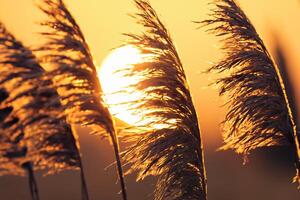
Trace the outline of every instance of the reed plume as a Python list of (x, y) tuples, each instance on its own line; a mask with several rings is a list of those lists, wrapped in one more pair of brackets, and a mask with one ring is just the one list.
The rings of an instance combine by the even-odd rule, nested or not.
[(155, 200), (183, 200), (206, 199), (206, 178), (203, 157), (203, 150), (197, 117), (183, 67), (178, 54), (170, 36), (167, 30), (160, 20), (157, 14), (148, 1), (142, 0), (135, 0), (135, 4), (140, 12), (134, 15), (138, 23), (142, 25), (146, 30), (140, 35), (132, 34), (125, 34), (130, 38), (124, 46), (131, 45), (138, 49), (144, 60), (118, 72), (133, 78), (138, 77), (143, 77), (136, 83), (131, 85), (126, 89), (129, 91), (137, 91), (143, 93), (143, 98), (137, 101), (130, 101), (125, 103), (129, 108), (138, 112), (143, 110), (142, 119), (137, 131), (125, 134), (125, 139), (134, 143), (124, 153), (124, 158), (127, 164), (132, 165), (128, 172), (137, 171), (138, 175), (137, 180), (141, 180), (151, 175), (158, 176), (155, 192)]
[(50, 68), (49, 75), (53, 80), (56, 87), (61, 98), (61, 101), (65, 108), (64, 112), (67, 116), (68, 121), (73, 124), (77, 124), (87, 126), (91, 128), (96, 135), (105, 136), (103, 130), (109, 134), (113, 144), (121, 186), (123, 198), (125, 200), (127, 199), (125, 185), (119, 153), (119, 145), (112, 117), (103, 101), (102, 94), (102, 90), (97, 75), (97, 73), (89, 47), (80, 28), (62, 0), (42, 0), (39, 7), (49, 18), (41, 24), (49, 28), (49, 30), (42, 33), (42, 35), (47, 36), (48, 40), (39, 50), (43, 54), (41, 60)]
[(52, 82), (45, 78), (45, 74), (43, 69), (37, 61), (31, 50), (27, 48), (11, 34), (7, 31), (4, 25), (0, 23), (0, 105), (0, 175), (25, 175), (26, 171), (28, 173), (32, 199), (39, 200), (37, 185), (34, 176), (34, 170), (45, 170), (45, 174), (50, 174), (59, 172), (65, 170), (75, 170), (82, 168), (80, 158), (78, 147), (75, 139), (69, 126), (62, 115), (62, 107), (55, 89), (52, 87)]
[(210, 14), (211, 18), (200, 23), (209, 27), (209, 31), (217, 36), (222, 38), (223, 45), (222, 49), (225, 55), (223, 59), (209, 70), (225, 75), (216, 82), (220, 87), (220, 95), (228, 94), (229, 98), (228, 105), (228, 111), (224, 123), (224, 140), (225, 144), (221, 149), (232, 149), (239, 153), (246, 155), (252, 150), (261, 147), (290, 144), (294, 150), (295, 158), (296, 175), (294, 181), (300, 183), (299, 173), (300, 167), (300, 149), (299, 145), (300, 139), (296, 117), (296, 112), (292, 106), (289, 97), (282, 72), (273, 60), (266, 47), (250, 21), (240, 7), (236, 4), (234, 0), (215, 0), (215, 7)]

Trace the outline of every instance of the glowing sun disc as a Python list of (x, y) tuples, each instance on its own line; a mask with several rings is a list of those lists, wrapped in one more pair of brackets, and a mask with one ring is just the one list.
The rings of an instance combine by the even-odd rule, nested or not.
[[(139, 81), (139, 77), (128, 77), (120, 75), (120, 73), (116, 73), (118, 70), (132, 67), (132, 65), (138, 63), (142, 62), (145, 56), (141, 54), (139, 50), (133, 46), (129, 45), (127, 46), (121, 47), (111, 52), (104, 61), (101, 66), (98, 70), (98, 74), (102, 87), (104, 95), (104, 99), (106, 103), (109, 107), (110, 112), (115, 116), (121, 120), (131, 125), (139, 125), (141, 121), (142, 117), (142, 112), (139, 114), (132, 111), (128, 110), (128, 106), (121, 103), (130, 101), (139, 100), (143, 96), (141, 92), (135, 91), (128, 91), (128, 86), (135, 83)], [(117, 92), (124, 90), (126, 91), (123, 93), (119, 93)]]

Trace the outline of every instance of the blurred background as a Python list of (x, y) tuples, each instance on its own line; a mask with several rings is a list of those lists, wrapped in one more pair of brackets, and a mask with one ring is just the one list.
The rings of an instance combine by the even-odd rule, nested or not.
[[(257, 150), (250, 155), (248, 164), (244, 166), (242, 157), (230, 151), (224, 152), (216, 151), (222, 143), (220, 124), (225, 114), (224, 104), (227, 99), (218, 97), (217, 88), (207, 86), (215, 79), (215, 76), (200, 73), (223, 56), (219, 49), (221, 44), (213, 36), (209, 35), (202, 29), (196, 29), (197, 25), (191, 22), (206, 19), (209, 9), (208, 0), (191, 0), (187, 1), (161, 0), (151, 0), (152, 4), (169, 30), (177, 47), (185, 67), (200, 122), (205, 152), (205, 158), (208, 180), (208, 196), (210, 200), (283, 200), (300, 200), (300, 193), (297, 189), (297, 185), (291, 183), (295, 173), (291, 151), (288, 147), (277, 147)], [(300, 60), (298, 55), (300, 51), (300, 2), (296, 0), (239, 0), (240, 5), (252, 21), (271, 52), (275, 46), (276, 42), (280, 43), (287, 57), (288, 65), (295, 91), (298, 106), (300, 106)], [(118, 46), (126, 39), (121, 33), (138, 33), (143, 31), (128, 14), (136, 11), (133, 2), (129, 0), (86, 0), (82, 1), (74, 0), (65, 0), (82, 29), (91, 47), (96, 62), (99, 66), (112, 49)], [(80, 141), (91, 199), (115, 200), (120, 198), (117, 176), (114, 166), (106, 168), (114, 161), (113, 151), (108, 141), (101, 140), (95, 136), (88, 135), (88, 130), (79, 128)], [(34, 5), (39, 1), (27, 0), (0, 0), (0, 19), (15, 36), (23, 41), (25, 45), (32, 46), (42, 44), (43, 40), (37, 33), (41, 30), (37, 22), (43, 19), (43, 15)], [(42, 200), (80, 200), (80, 191), (79, 174), (75, 172), (65, 172), (54, 176), (42, 177), (39, 173), (37, 176)], [(0, 200), (30, 200), (26, 178), (5, 176), (0, 178)], [(126, 179), (130, 200), (151, 200), (155, 182), (155, 178), (149, 178), (141, 183), (135, 183), (135, 175), (128, 175)]]

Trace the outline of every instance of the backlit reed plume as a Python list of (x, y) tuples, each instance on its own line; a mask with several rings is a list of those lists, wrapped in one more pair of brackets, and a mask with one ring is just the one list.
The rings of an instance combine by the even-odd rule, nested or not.
[(69, 122), (73, 124), (83, 125), (92, 128), (93, 132), (101, 136), (105, 136), (103, 129), (109, 134), (113, 144), (122, 191), (123, 199), (127, 199), (121, 163), (119, 157), (119, 149), (118, 142), (112, 118), (102, 98), (102, 90), (98, 79), (95, 65), (88, 45), (80, 28), (62, 0), (42, 0), (39, 8), (49, 17), (43, 24), (49, 30), (41, 34), (47, 36), (48, 40), (39, 50), (43, 54), (42, 59), (43, 63), (51, 68), (49, 73), (52, 78), (65, 107), (65, 113)]
[(291, 105), (282, 74), (278, 66), (274, 62), (271, 57), (263, 42), (248, 18), (238, 5), (232, 0), (216, 0), (215, 3), (216, 8), (212, 10), (211, 18), (201, 23), (211, 28), (208, 30), (221, 38), (224, 45), (222, 49), (225, 55), (223, 59), (209, 70), (225, 75), (216, 82), (220, 87), (220, 95), (228, 94), (229, 98), (228, 105), (228, 111), (224, 123), (224, 140), (225, 144), (222, 149), (232, 149), (239, 153), (246, 155), (252, 150), (257, 148), (278, 145), (290, 144), (294, 150), (295, 158), (295, 164), (297, 172), (294, 182), (299, 182), (300, 158), (300, 151), (299, 144), (300, 138), (295, 115), (296, 112)]
[(50, 81), (44, 78), (44, 71), (36, 60), (35, 57), (29, 49), (24, 47), (21, 42), (17, 41), (15, 37), (7, 31), (3, 24), (0, 24), (0, 126), (0, 175), (19, 175), (23, 176), (27, 172), (29, 177), (29, 181), (32, 197), (35, 200), (39, 199), (37, 185), (34, 176), (34, 171), (39, 170), (44, 170), (45, 174), (51, 174), (65, 170), (73, 170), (81, 168), (80, 157), (77, 144), (70, 127), (66, 122), (61, 114), (62, 108), (57, 94)]
[(203, 151), (202, 147), (199, 127), (196, 112), (192, 100), (183, 67), (178, 54), (166, 28), (159, 19), (157, 14), (151, 6), (148, 1), (140, 0), (136, 0), (135, 3), (139, 11), (134, 17), (145, 28), (145, 32), (139, 35), (133, 34), (127, 34), (130, 40), (124, 45), (131, 45), (138, 49), (145, 59), (142, 62), (133, 64), (133, 66), (118, 72), (130, 77), (142, 77), (137, 83), (129, 86), (128, 91), (134, 90), (144, 93), (143, 98), (135, 102), (126, 102), (129, 108), (138, 112), (144, 110), (140, 127), (140, 131), (133, 133), (129, 133), (127, 139), (134, 143), (123, 153), (127, 164), (133, 165), (129, 172), (136, 171), (138, 172), (137, 180), (141, 180), (150, 175), (158, 176), (158, 181), (156, 185), (155, 196), (156, 200), (206, 200), (206, 178), (203, 160)]

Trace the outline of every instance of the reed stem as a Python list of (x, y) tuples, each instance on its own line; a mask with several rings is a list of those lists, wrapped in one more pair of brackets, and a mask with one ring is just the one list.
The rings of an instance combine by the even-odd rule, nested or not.
[(33, 169), (32, 164), (33, 163), (28, 162), (24, 164), (24, 167), (27, 171), (29, 179), (27, 180), (29, 180), (29, 184), (31, 195), (32, 200), (38, 200), (40, 199), (39, 196), (38, 188), (37, 183), (35, 178)]
[(117, 164), (118, 175), (119, 175), (121, 189), (123, 200), (127, 200), (127, 193), (125, 184), (124, 175), (121, 162), (120, 155), (119, 145), (118, 142), (115, 132), (111, 132), (113, 133), (110, 133), (113, 145), (115, 156), (115, 157)]

